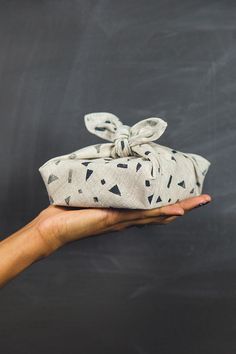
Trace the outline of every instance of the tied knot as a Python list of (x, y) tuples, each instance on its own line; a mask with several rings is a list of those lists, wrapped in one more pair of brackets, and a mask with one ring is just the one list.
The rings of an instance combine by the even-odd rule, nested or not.
[(130, 134), (130, 127), (127, 125), (123, 125), (118, 127), (116, 133), (116, 137), (114, 140), (114, 149), (113, 154), (119, 157), (126, 157), (132, 155), (132, 150), (129, 142)]
[[(150, 117), (136, 123), (132, 126), (124, 125), (116, 115), (108, 112), (95, 112), (84, 115), (85, 125), (89, 131), (103, 139), (110, 141), (109, 148), (99, 155), (102, 156), (106, 155), (113, 158), (132, 156), (139, 156), (147, 160), (150, 160), (152, 165), (151, 169), (150, 178), (156, 178), (158, 172), (160, 168), (159, 162), (151, 143), (152, 142), (160, 138), (167, 126), (167, 124), (163, 119), (156, 117)], [(100, 144), (99, 152), (101, 147), (102, 144)]]
[(118, 117), (111, 113), (105, 112), (97, 112), (86, 114), (84, 118), (87, 129), (92, 133), (104, 139), (112, 142), (110, 153), (111, 158), (133, 156), (137, 154), (137, 146), (141, 146), (156, 140), (161, 136), (167, 127), (167, 123), (160, 118), (154, 117), (147, 118), (138, 122), (131, 127), (122, 123)]

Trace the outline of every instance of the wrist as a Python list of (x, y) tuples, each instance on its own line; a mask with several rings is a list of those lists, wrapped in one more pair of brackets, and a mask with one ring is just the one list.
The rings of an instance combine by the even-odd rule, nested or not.
[(36, 222), (33, 226), (36, 237), (41, 244), (43, 252), (43, 257), (47, 257), (58, 249), (63, 246), (63, 244), (59, 236), (60, 235), (59, 230), (46, 220), (40, 221), (42, 220), (36, 220)]

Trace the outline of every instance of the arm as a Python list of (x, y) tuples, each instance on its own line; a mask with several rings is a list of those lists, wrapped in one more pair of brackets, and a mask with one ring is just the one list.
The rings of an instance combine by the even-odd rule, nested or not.
[(119, 231), (132, 226), (141, 226), (149, 224), (167, 224), (175, 220), (178, 216), (182, 216), (187, 212), (200, 205), (205, 205), (211, 201), (210, 195), (201, 195), (201, 196), (190, 198), (172, 205), (164, 207), (148, 210), (113, 209), (91, 208), (84, 209), (59, 207), (51, 205), (44, 210), (34, 219), (22, 228), (0, 242), (0, 288), (28, 267), (33, 263), (48, 256), (67, 243), (86, 237), (114, 231)]
[(0, 242), (0, 288), (7, 283), (6, 282), (15, 277), (34, 262), (35, 262), (49, 255), (59, 247), (58, 243), (53, 244), (53, 243), (49, 246), (42, 237), (34, 222), (26, 225), (25, 227), (14, 233)]

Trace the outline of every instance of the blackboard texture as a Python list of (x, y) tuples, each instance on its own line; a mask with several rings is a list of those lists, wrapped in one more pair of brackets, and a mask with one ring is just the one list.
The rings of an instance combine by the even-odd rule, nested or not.
[(102, 141), (86, 132), (82, 117), (89, 112), (106, 111), (114, 113), (130, 125), (150, 116), (158, 116), (168, 121), (168, 128), (159, 143), (179, 150), (203, 155), (212, 162), (203, 191), (212, 195), (213, 203), (195, 210), (167, 226), (151, 226), (146, 229), (130, 228), (121, 233), (112, 233), (67, 245), (46, 259), (36, 263), (0, 291), (0, 351), (5, 354), (65, 354), (200, 354), (234, 354), (236, 350), (236, 271), (235, 202), (236, 106), (236, 1), (204, 0), (100, 0), (1, 0), (0, 5), (0, 203), (1, 240), (29, 221), (49, 203), (38, 168), (47, 159)]

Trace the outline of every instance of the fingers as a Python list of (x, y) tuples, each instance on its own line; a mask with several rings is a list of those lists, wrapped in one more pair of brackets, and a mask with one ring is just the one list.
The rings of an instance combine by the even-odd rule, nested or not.
[(161, 216), (157, 217), (152, 217), (144, 219), (136, 220), (134, 221), (133, 225), (136, 226), (151, 224), (153, 224), (164, 225), (169, 223), (177, 219), (180, 216), (170, 216), (168, 217), (164, 216)]
[(164, 225), (169, 223), (177, 219), (179, 217), (177, 216), (166, 217), (164, 216), (160, 216), (158, 217), (152, 217), (134, 220), (129, 221), (125, 221), (118, 223), (115, 224), (107, 228), (106, 227), (106, 231), (120, 231), (127, 228), (135, 226), (139, 227), (147, 225), (152, 224)]
[(141, 209), (132, 209), (134, 210), (126, 209), (107, 209), (107, 227), (112, 226), (116, 224), (134, 221), (140, 220), (144, 220), (145, 223), (147, 218), (153, 219), (151, 218), (164, 217), (169, 218), (173, 217), (182, 216), (186, 213), (200, 205), (207, 203), (211, 201), (211, 197), (207, 194), (202, 195), (185, 199), (174, 204), (169, 205), (158, 208), (151, 209), (147, 210)]
[(207, 194), (202, 194), (202, 195), (186, 199), (179, 202), (177, 203), (185, 210), (183, 211), (188, 212), (193, 209), (200, 205), (203, 205), (211, 201), (211, 196)]
[(181, 205), (177, 204), (172, 204), (165, 206), (149, 210), (145, 211), (144, 213), (144, 217), (161, 216), (180, 216), (184, 215), (184, 210)]
[(185, 212), (187, 212), (200, 205), (203, 204), (207, 203), (211, 201), (211, 197), (207, 194), (202, 195), (185, 199), (174, 204), (172, 204), (158, 208), (143, 211), (142, 213), (143, 217), (151, 217), (160, 215), (161, 216), (181, 216), (185, 214)]
[(117, 223), (142, 219), (161, 216), (180, 216), (184, 214), (184, 210), (180, 205), (174, 204), (176, 205), (170, 205), (163, 207), (146, 210), (142, 209), (132, 209), (134, 210), (126, 209), (119, 209), (107, 210), (108, 214), (108, 223), (111, 225), (115, 223)]

